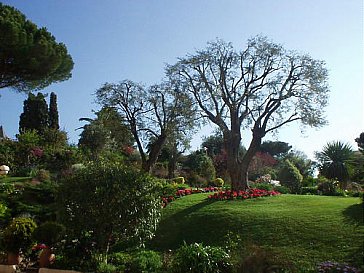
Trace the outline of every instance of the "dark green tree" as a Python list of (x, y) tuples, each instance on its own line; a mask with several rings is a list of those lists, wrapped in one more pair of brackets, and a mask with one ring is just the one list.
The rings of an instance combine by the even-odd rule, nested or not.
[(168, 175), (166, 176), (170, 179), (174, 178), (177, 167), (177, 165), (183, 157), (183, 153), (190, 148), (190, 141), (191, 137), (188, 131), (184, 131), (182, 132), (175, 132), (168, 137), (164, 145), (158, 158), (158, 162), (167, 162)]
[(292, 147), (292, 146), (285, 142), (277, 141), (265, 141), (261, 144), (260, 151), (268, 153), (272, 156), (279, 157), (281, 157), (288, 153), (288, 152)]
[(27, 130), (35, 130), (39, 133), (41, 133), (47, 128), (49, 123), (48, 106), (44, 96), (42, 93), (39, 93), (35, 96), (34, 94), (30, 93), (25, 101), (24, 100), (23, 112), (20, 116), (19, 127), (19, 132), (21, 133)]
[[(186, 167), (187, 167), (190, 174), (189, 180), (186, 182), (199, 185), (200, 184), (205, 183), (205, 184), (210, 182), (214, 180), (216, 176), (216, 173), (212, 159), (208, 156), (204, 150), (197, 150), (188, 155), (187, 158), (186, 162), (184, 163)], [(190, 181), (192, 180), (198, 180), (196, 181)], [(202, 181), (197, 181), (200, 180)]]
[(287, 159), (295, 165), (298, 169), (304, 178), (306, 178), (309, 176), (313, 176), (315, 168), (317, 167), (317, 163), (316, 163), (309, 159), (305, 153), (301, 151), (295, 150), (291, 150), (290, 152), (285, 155), (284, 159)]
[(88, 149), (95, 157), (103, 151), (122, 152), (125, 146), (133, 146), (134, 141), (132, 136), (128, 128), (120, 114), (113, 108), (103, 107), (100, 111), (96, 112), (96, 119), (86, 118), (82, 118), (79, 120), (90, 122), (81, 128), (84, 128), (80, 136), (79, 143), (79, 147)]
[(73, 67), (73, 61), (64, 44), (56, 42), (55, 37), (44, 28), (39, 28), (25, 17), (20, 11), (12, 7), (0, 3), (0, 88), (10, 87), (18, 91), (25, 92), (44, 88), (52, 83), (66, 80), (70, 78)]
[(215, 134), (211, 135), (207, 137), (203, 138), (203, 143), (202, 141), (201, 147), (206, 150), (207, 154), (212, 158), (220, 154), (224, 149), (224, 140), (222, 135), (221, 132), (217, 131), (216, 130)]
[[(167, 74), (176, 81), (180, 82), (199, 108), (201, 115), (214, 124), (221, 130), (224, 138), (224, 144), (227, 156), (227, 166), (233, 189), (245, 189), (248, 185), (248, 169), (250, 162), (260, 147), (263, 137), (289, 123), (300, 120), (303, 126), (319, 127), (325, 124), (324, 109), (327, 104), (328, 96), (327, 78), (328, 74), (324, 62), (316, 60), (305, 54), (299, 54), (294, 51), (285, 50), (281, 45), (273, 43), (264, 37), (259, 36), (249, 40), (246, 48), (239, 51), (234, 50), (231, 44), (220, 40), (208, 44), (207, 48), (181, 59), (174, 65), (168, 66)], [(249, 128), (252, 133), (251, 141), (246, 153), (241, 156), (239, 152), (243, 128)]]
[(362, 132), (359, 137), (354, 140), (356, 141), (359, 148), (359, 152), (360, 150), (364, 155), (364, 132)]
[(356, 182), (362, 184), (363, 186), (364, 182), (364, 154), (358, 151), (354, 151), (353, 153), (353, 157), (349, 160), (350, 165), (349, 166), (350, 181)]
[(57, 95), (53, 92), (52, 91), (50, 95), (49, 114), (49, 128), (55, 129), (58, 130), (59, 128), (59, 118), (57, 102)]
[(338, 180), (341, 188), (344, 189), (346, 188), (349, 177), (349, 165), (353, 155), (353, 151), (350, 145), (346, 143), (339, 141), (335, 141), (327, 143), (324, 147), (322, 151), (316, 153), (316, 157), (319, 163), (320, 174), (329, 179), (333, 179)]
[(293, 163), (288, 160), (285, 160), (282, 167), (279, 172), (278, 177), (281, 183), (281, 185), (285, 186), (289, 188), (291, 193), (299, 193), (302, 186), (303, 177), (299, 171)]

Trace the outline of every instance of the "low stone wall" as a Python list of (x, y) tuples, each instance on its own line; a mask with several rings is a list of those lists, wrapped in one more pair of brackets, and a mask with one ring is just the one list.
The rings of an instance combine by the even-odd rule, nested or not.
[(78, 271), (68, 270), (64, 270), (54, 269), (44, 268), (40, 268), (38, 272), (39, 273), (82, 273)]
[(16, 265), (4, 265), (0, 264), (0, 273), (15, 273), (17, 268)]

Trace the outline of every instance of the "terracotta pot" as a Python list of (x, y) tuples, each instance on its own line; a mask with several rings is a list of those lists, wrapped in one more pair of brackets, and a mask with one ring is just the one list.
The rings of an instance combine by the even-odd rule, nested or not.
[(20, 253), (8, 253), (7, 258), (8, 265), (19, 265), (22, 260), (21, 255), (20, 257)]
[(39, 266), (40, 268), (45, 267), (45, 268), (49, 267), (50, 264), (54, 262), (55, 258), (55, 256), (50, 248), (44, 248), (40, 254), (39, 259)]

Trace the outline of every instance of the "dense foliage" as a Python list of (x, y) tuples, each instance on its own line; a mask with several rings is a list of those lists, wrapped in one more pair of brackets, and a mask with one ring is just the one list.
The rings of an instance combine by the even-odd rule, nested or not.
[(231, 272), (230, 256), (225, 250), (220, 247), (205, 246), (202, 244), (197, 243), (189, 245), (185, 244), (178, 249), (173, 259), (172, 272), (175, 273), (183, 273), (187, 272), (196, 273), (224, 273)]
[(95, 242), (95, 249), (106, 253), (111, 245), (128, 242), (130, 246), (134, 244), (141, 244), (147, 239), (152, 237), (159, 219), (161, 206), (161, 202), (156, 185), (156, 180), (149, 176), (119, 164), (105, 163), (90, 164), (83, 168), (64, 178), (60, 186), (58, 198), (59, 207), (61, 211), (61, 219), (70, 233), (75, 238), (80, 238), (87, 236), (91, 241)]
[(4, 230), (3, 237), (3, 241), (2, 243), (5, 250), (14, 253), (18, 253), (21, 251), (25, 252), (29, 250), (33, 242), (32, 233), (36, 227), (36, 223), (30, 218), (14, 218), (10, 223)]
[(0, 3), (0, 31), (1, 35), (0, 40), (0, 88), (10, 87), (19, 91), (29, 91), (44, 88), (54, 82), (58, 82), (66, 80), (70, 78), (73, 67), (73, 62), (71, 57), (68, 53), (65, 45), (61, 43), (57, 43), (54, 36), (48, 32), (46, 28), (39, 28), (25, 17), (20, 11), (12, 7)]
[(300, 190), (302, 186), (302, 182), (303, 178), (297, 167), (288, 160), (285, 160), (284, 164), (280, 171), (279, 176), (279, 180), (281, 181), (281, 185), (288, 187), (292, 193), (300, 193)]

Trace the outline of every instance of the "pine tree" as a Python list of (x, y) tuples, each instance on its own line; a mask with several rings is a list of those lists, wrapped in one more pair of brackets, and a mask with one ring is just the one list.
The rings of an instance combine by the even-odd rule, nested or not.
[(53, 91), (50, 95), (49, 115), (49, 128), (58, 130), (59, 128), (59, 117), (57, 103), (57, 96)]
[(27, 99), (24, 101), (23, 112), (20, 116), (19, 127), (19, 132), (21, 133), (27, 130), (35, 130), (39, 133), (43, 132), (47, 128), (49, 123), (48, 106), (44, 96), (42, 93), (38, 93), (36, 97), (33, 93), (30, 93)]

